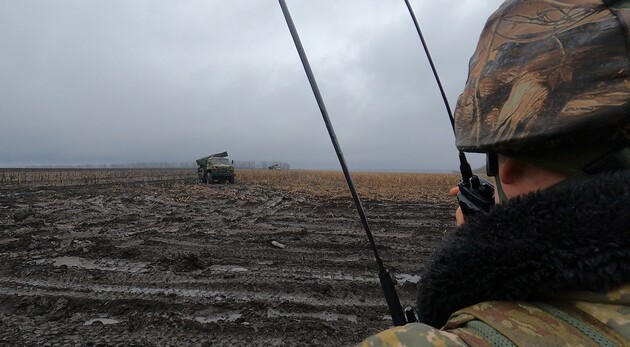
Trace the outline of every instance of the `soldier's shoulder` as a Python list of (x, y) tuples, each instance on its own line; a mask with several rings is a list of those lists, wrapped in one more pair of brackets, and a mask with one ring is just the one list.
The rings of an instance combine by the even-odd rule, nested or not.
[(572, 293), (569, 297), (569, 303), (574, 307), (599, 321), (623, 336), (630, 341), (630, 285), (625, 285), (604, 293), (598, 293), (586, 292)]
[(391, 328), (369, 337), (357, 346), (364, 347), (375, 347), (398, 346), (404, 347), (421, 346), (435, 346), (454, 347), (469, 346), (458, 336), (449, 332), (436, 329), (428, 325), (419, 323), (412, 323), (404, 326)]

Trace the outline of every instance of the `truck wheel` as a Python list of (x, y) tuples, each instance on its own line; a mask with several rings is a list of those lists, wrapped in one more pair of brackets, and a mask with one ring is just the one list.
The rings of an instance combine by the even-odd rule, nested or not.
[(235, 178), (234, 176), (230, 176), (228, 179), (230, 184), (234, 184), (235, 182)]

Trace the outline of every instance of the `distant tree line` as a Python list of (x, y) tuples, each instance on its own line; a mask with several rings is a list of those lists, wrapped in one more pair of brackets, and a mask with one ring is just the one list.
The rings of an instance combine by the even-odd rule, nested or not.
[(196, 163), (192, 162), (182, 162), (178, 163), (174, 162), (137, 162), (139, 163), (121, 164), (110, 164), (109, 167), (112, 168), (195, 168), (197, 167)]
[[(27, 168), (84, 168), (105, 169), (110, 168), (114, 169), (133, 168), (143, 169), (152, 168), (164, 168), (197, 169), (197, 164), (193, 161), (189, 162), (142, 162), (118, 164), (94, 164), (72, 165), (49, 165), (27, 166)], [(280, 168), (286, 170), (290, 169), (289, 163), (278, 161), (274, 161), (270, 162), (266, 161), (234, 161), (235, 168), (240, 169), (267, 169), (271, 166), (276, 165)]]
[(264, 161), (258, 161), (260, 162), (252, 161), (234, 161), (234, 165), (236, 169), (267, 169), (272, 166), (277, 165), (281, 169), (287, 170), (290, 169), (290, 164), (286, 162), (276, 161), (270, 161), (272, 162)]
[[(487, 165), (484, 165), (480, 167), (472, 170), (473, 172), (473, 174), (480, 174), (484, 175), (487, 173), (486, 166)], [(451, 170), (451, 173), (460, 173), (460, 170)]]
[(142, 169), (149, 168), (196, 168), (196, 163), (181, 162), (183, 163), (167, 162), (137, 162), (139, 163), (109, 164), (91, 164), (69, 165), (29, 165), (25, 168), (59, 168), (61, 169), (66, 168), (73, 169), (71, 168), (84, 169), (105, 169), (142, 168)]

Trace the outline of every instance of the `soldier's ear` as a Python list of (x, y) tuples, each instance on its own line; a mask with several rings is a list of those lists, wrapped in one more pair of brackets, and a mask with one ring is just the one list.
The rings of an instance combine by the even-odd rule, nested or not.
[(521, 181), (525, 177), (523, 177), (526, 172), (526, 164), (516, 160), (503, 156), (499, 156), (499, 178), (502, 184), (507, 185), (512, 185)]

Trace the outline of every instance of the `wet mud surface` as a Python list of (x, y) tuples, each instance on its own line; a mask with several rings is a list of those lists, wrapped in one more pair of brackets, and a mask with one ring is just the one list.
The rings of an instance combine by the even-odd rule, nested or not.
[[(350, 198), (327, 198), (244, 183), (232, 185), (202, 185), (190, 181), (116, 184), (100, 184), (58, 187), (0, 187), (0, 346), (169, 346), (258, 345), (275, 346), (352, 345), (375, 332), (390, 327), (391, 323), (378, 281), (376, 266), (367, 240)], [(446, 196), (443, 202), (363, 201), (382, 258), (394, 277), (403, 303), (415, 303), (415, 281), (429, 255), (452, 225), (453, 201)]]

